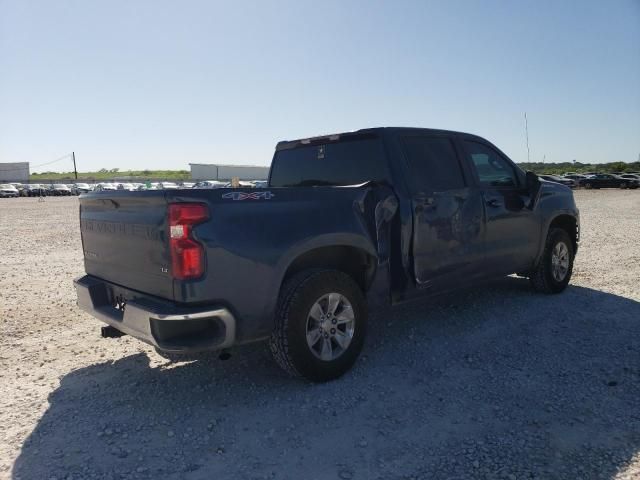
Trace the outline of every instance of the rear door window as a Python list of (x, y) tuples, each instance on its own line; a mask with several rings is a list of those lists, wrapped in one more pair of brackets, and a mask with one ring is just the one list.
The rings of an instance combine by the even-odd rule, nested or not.
[(424, 192), (435, 192), (459, 189), (466, 187), (461, 167), (459, 162), (451, 139), (446, 137), (408, 136), (401, 139), (406, 155), (409, 171), (409, 183), (413, 193)]
[(328, 186), (339, 186), (359, 184), (369, 181), (383, 182), (388, 180), (389, 176), (387, 172), (386, 159), (381, 138), (369, 136), (368, 138), (348, 138), (343, 140), (321, 144), (305, 145), (277, 151), (273, 160), (269, 185), (273, 187)]

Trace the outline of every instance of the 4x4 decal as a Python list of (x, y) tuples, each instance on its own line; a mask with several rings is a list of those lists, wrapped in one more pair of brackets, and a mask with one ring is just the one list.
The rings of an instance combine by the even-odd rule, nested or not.
[(254, 200), (261, 200), (259, 199), (269, 200), (276, 196), (269, 191), (262, 191), (260, 192), (253, 192), (249, 193), (245, 192), (229, 192), (222, 195), (223, 200), (224, 199), (241, 200), (245, 200), (249, 199)]

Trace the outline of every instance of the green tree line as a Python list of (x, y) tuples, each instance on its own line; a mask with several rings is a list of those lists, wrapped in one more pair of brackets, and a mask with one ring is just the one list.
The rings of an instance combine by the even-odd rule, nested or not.
[(627, 163), (621, 162), (614, 162), (599, 164), (594, 164), (575, 162), (548, 163), (536, 162), (525, 162), (517, 164), (525, 170), (530, 170), (539, 174), (562, 174), (568, 172), (582, 173), (589, 172), (609, 173), (628, 172), (640, 172), (640, 162)]
[[(78, 172), (78, 181), (84, 180), (88, 181), (99, 180), (110, 180), (114, 178), (149, 179), (182, 180), (186, 180), (190, 179), (190, 172), (187, 170), (137, 170), (121, 171), (117, 168), (108, 169), (103, 168), (96, 172)], [(65, 180), (74, 181), (75, 177), (73, 172), (43, 172), (41, 173), (32, 173), (29, 178), (33, 181), (58, 180)]]

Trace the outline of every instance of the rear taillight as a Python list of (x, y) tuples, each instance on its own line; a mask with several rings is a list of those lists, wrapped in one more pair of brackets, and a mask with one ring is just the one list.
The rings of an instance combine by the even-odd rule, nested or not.
[(204, 272), (204, 250), (202, 245), (192, 238), (192, 226), (208, 220), (208, 209), (206, 205), (201, 203), (175, 203), (169, 205), (169, 235), (172, 264), (172, 277), (181, 280), (199, 278)]

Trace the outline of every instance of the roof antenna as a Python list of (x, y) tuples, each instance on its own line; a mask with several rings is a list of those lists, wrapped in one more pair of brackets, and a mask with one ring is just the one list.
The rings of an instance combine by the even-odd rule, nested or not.
[(529, 146), (528, 127), (527, 114), (525, 111), (524, 115), (525, 121), (525, 133), (526, 137), (527, 157), (527, 162), (530, 162), (530, 153)]

